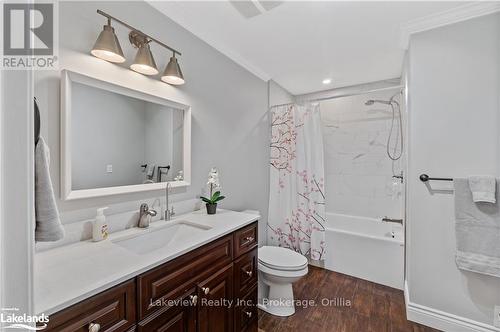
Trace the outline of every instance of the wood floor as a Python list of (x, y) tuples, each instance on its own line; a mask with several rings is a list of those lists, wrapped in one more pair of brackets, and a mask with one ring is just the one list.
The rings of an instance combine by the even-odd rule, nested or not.
[[(309, 266), (309, 274), (293, 285), (296, 300), (315, 300), (316, 307), (296, 307), (296, 312), (293, 316), (285, 318), (273, 316), (259, 310), (259, 332), (300, 332), (304, 331), (323, 332), (386, 332), (437, 332), (437, 330), (408, 321), (406, 317), (403, 292), (398, 290), (327, 270)], [(322, 306), (322, 299), (329, 299), (338, 306)], [(348, 299), (352, 306), (341, 306), (342, 303), (347, 304)]]

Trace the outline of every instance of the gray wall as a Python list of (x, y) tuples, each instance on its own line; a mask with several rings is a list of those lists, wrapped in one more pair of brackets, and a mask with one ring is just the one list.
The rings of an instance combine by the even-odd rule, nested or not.
[(493, 322), (493, 306), (500, 304), (500, 279), (479, 274), (459, 271), (455, 263), (455, 251), (454, 206), (452, 184), (444, 182), (432, 182), (432, 188), (439, 191), (432, 192), (417, 179), (420, 173), (446, 177), (465, 177), (476, 174), (488, 174), (500, 177), (500, 124), (499, 120), (500, 62), (500, 13), (414, 35), (410, 42), (409, 59), (409, 142), (408, 202), (407, 277), (410, 302), (433, 310), (437, 310), (491, 326)]
[[(174, 196), (174, 200), (194, 199), (204, 186), (209, 169), (213, 166), (219, 167), (224, 193), (227, 197), (221, 206), (235, 210), (256, 209), (262, 213), (264, 223), (267, 216), (268, 188), (268, 155), (267, 84), (164, 16), (144, 2), (59, 2), (60, 53), (61, 67), (106, 80), (110, 80), (149, 93), (191, 105), (192, 109), (192, 185), (186, 189), (178, 190)], [(110, 13), (136, 27), (181, 50), (183, 54), (179, 59), (187, 82), (184, 86), (175, 87), (128, 70), (134, 51), (127, 41), (127, 31), (119, 26), (115, 27), (128, 61), (121, 67), (90, 56), (89, 52), (106, 20), (95, 13), (98, 8)], [(59, 195), (59, 182), (60, 141), (59, 137), (60, 115), (59, 90), (60, 72), (36, 71), (35, 93), (40, 102), (42, 122), (42, 132), (51, 148), (52, 167), (51, 172), (58, 197)], [(138, 200), (150, 200), (154, 197), (164, 195), (161, 191), (71, 201), (57, 201), (65, 223), (78, 219), (94, 217), (97, 206), (111, 205), (110, 213), (120, 212), (119, 209), (136, 209)], [(161, 72), (171, 54), (153, 44), (152, 49)], [(125, 205), (121, 202), (131, 202), (130, 206)]]
[(34, 180), (34, 167), (33, 110), (32, 71), (11, 70), (1, 71), (0, 78), (1, 93), (0, 104), (0, 247), (0, 301), (1, 307), (18, 307), (21, 313), (32, 314), (34, 305), (33, 298), (33, 265), (34, 231), (34, 200), (33, 196)]

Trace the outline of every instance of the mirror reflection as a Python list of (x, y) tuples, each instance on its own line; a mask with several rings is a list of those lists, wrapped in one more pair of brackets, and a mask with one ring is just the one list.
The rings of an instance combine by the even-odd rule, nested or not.
[(72, 183), (72, 190), (90, 189), (183, 180), (183, 110), (177, 109), (79, 83), (72, 82), (71, 113)]

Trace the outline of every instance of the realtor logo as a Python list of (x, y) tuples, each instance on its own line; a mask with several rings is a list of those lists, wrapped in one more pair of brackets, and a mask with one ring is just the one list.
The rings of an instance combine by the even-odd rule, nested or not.
[(55, 24), (54, 3), (13, 3), (3, 3), (3, 27), (3, 54), (2, 65), (3, 69), (55, 69), (55, 63), (57, 59), (55, 46), (57, 28)]
[(43, 313), (39, 315), (27, 315), (26, 313), (22, 313), (19, 308), (14, 307), (10, 308), (0, 308), (0, 330), (3, 331), (3, 330), (18, 329), (25, 331), (40, 331), (46, 329), (49, 321), (49, 317)]

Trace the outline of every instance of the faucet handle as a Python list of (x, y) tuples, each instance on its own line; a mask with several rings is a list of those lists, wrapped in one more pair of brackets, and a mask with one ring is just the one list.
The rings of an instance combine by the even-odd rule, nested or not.
[(172, 206), (170, 212), (169, 211), (170, 215), (170, 216), (174, 216), (175, 214), (174, 206)]
[(140, 215), (141, 215), (148, 212), (149, 211), (149, 207), (147, 203), (142, 203), (140, 206)]

